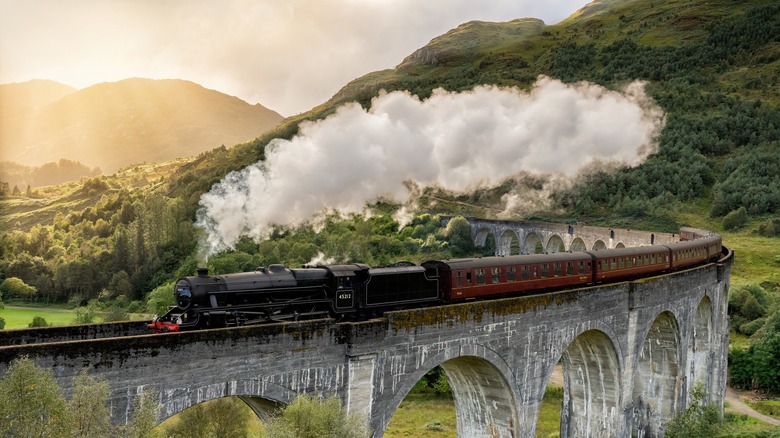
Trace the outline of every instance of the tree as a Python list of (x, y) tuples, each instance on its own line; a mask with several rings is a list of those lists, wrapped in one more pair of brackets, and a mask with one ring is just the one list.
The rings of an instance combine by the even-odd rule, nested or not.
[(474, 245), (471, 239), (471, 225), (466, 219), (461, 216), (458, 216), (451, 219), (448, 224), (446, 230), (447, 239), (453, 251), (457, 255), (463, 255), (473, 250)]
[(219, 437), (240, 438), (246, 438), (249, 419), (252, 412), (242, 401), (233, 397), (226, 397), (197, 405), (184, 410), (179, 415), (179, 421), (171, 426), (165, 429), (165, 435), (170, 438), (215, 438)]
[(669, 438), (708, 438), (716, 435), (721, 421), (720, 414), (715, 405), (711, 403), (705, 405), (704, 401), (707, 395), (702, 382), (696, 382), (692, 390), (692, 399), (690, 404), (684, 412), (678, 415), (666, 425), (665, 436)]
[(173, 289), (174, 285), (173, 281), (159, 286), (150, 292), (147, 297), (147, 302), (146, 306), (148, 311), (157, 315), (163, 315), (168, 311), (168, 307), (175, 305)]
[(730, 231), (738, 229), (744, 226), (747, 222), (747, 211), (744, 206), (740, 208), (729, 213), (725, 216), (722, 222), (723, 228)]
[(0, 295), (7, 297), (13, 297), (29, 299), (35, 296), (37, 292), (36, 288), (27, 284), (19, 278), (15, 277), (8, 278), (0, 284)]
[(133, 287), (129, 276), (126, 271), (120, 270), (113, 275), (106, 289), (111, 292), (112, 296), (117, 296), (121, 295), (128, 296), (132, 296), (133, 292)]
[(265, 426), (269, 437), (280, 438), (362, 438), (368, 435), (367, 428), (357, 416), (349, 415), (342, 408), (338, 399), (333, 397), (322, 400), (315, 397), (303, 394), (298, 396), (291, 404), (282, 409), (281, 415), (271, 419)]
[(58, 437), (67, 436), (69, 431), (69, 416), (66, 402), (57, 383), (50, 370), (44, 370), (40, 368), (28, 357), (21, 357), (13, 361), (0, 382), (0, 436), (7, 437)]
[(155, 430), (158, 411), (159, 407), (157, 402), (158, 396), (156, 390), (151, 390), (146, 390), (136, 398), (133, 404), (133, 409), (134, 415), (132, 420), (125, 428), (125, 436), (128, 438), (158, 438), (159, 432)]
[(86, 438), (93, 437), (109, 436), (112, 429), (109, 419), (109, 412), (107, 404), (110, 393), (110, 388), (106, 380), (89, 376), (85, 367), (79, 376), (74, 379), (74, 390), (70, 401), (68, 405), (72, 416), (73, 436)]
[(753, 374), (756, 384), (762, 388), (774, 392), (780, 391), (780, 332), (769, 330), (751, 346), (750, 350), (753, 358)]

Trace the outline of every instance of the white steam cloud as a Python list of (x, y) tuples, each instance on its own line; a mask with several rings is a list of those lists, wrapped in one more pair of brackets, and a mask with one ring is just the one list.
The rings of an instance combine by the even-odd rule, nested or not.
[(324, 120), (302, 124), (298, 135), (290, 140), (274, 140), (266, 150), (266, 160), (228, 175), (201, 198), (197, 225), (207, 231), (206, 250), (211, 253), (232, 247), (242, 234), (261, 240), (269, 234), (273, 225), (298, 225), (329, 211), (360, 213), (370, 203), (382, 199), (408, 205), (417, 186), (436, 186), (457, 192), (495, 184), (520, 173), (545, 174), (573, 177), (583, 168), (594, 163), (610, 163), (633, 166), (642, 162), (654, 149), (654, 139), (663, 124), (663, 112), (645, 95), (643, 82), (634, 82), (620, 93), (589, 83), (567, 84), (541, 76), (529, 92), (492, 86), (480, 86), (469, 92), (455, 93), (438, 89), (425, 101), (407, 92), (384, 93), (372, 100), (371, 109), (365, 110), (358, 104), (346, 104)]

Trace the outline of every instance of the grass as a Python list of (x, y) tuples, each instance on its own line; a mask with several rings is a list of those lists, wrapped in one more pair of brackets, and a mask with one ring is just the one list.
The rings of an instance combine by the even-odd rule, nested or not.
[(719, 431), (717, 437), (722, 438), (729, 438), (734, 437), (745, 438), (754, 437), (775, 436), (765, 434), (768, 432), (776, 429), (775, 427), (742, 414), (725, 413), (723, 424)]
[(560, 437), (560, 427), (561, 411), (563, 399), (563, 388), (554, 386), (548, 385), (540, 409), (539, 417), (536, 429), (536, 437), (545, 438)]
[(757, 411), (765, 415), (775, 418), (780, 419), (780, 400), (761, 400), (753, 402), (747, 402), (748, 405)]
[(431, 393), (423, 392), (416, 393), (412, 392), (404, 399), (392, 418), (384, 434), (384, 438), (417, 437), (444, 438), (455, 438), (457, 433), (454, 402), (451, 398), (444, 396), (437, 396)]
[[(389, 438), (413, 437), (452, 438), (457, 437), (455, 405), (452, 399), (445, 396), (437, 396), (431, 393), (423, 392), (412, 392), (405, 398), (392, 418), (385, 432), (384, 437)], [(549, 385), (545, 393), (538, 418), (536, 437), (559, 437), (560, 427), (561, 404), (563, 399), (563, 388)]]
[(27, 328), (35, 316), (41, 316), (51, 325), (57, 326), (70, 325), (74, 324), (74, 320), (76, 316), (74, 312), (62, 310), (38, 308), (32, 309), (14, 309), (6, 308), (0, 310), (0, 315), (6, 322), (5, 329)]

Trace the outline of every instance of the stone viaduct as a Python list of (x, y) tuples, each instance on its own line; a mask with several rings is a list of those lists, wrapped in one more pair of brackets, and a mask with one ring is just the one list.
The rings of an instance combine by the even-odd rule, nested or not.
[[(125, 424), (132, 415), (132, 400), (146, 388), (159, 392), (160, 421), (200, 402), (227, 396), (239, 396), (263, 418), (301, 393), (338, 396), (349, 410), (365, 418), (375, 437), (381, 437), (396, 409), (415, 383), (432, 368), (441, 365), (450, 380), (457, 414), (458, 437), (533, 437), (545, 388), (556, 364), (563, 363), (564, 397), (561, 418), (561, 436), (605, 437), (662, 436), (665, 422), (687, 406), (694, 382), (702, 382), (712, 401), (722, 406), (725, 393), (729, 325), (726, 313), (732, 256), (726, 249), (721, 261), (684, 271), (634, 281), (511, 298), (388, 313), (382, 318), (356, 323), (341, 323), (325, 320), (156, 335), (144, 334), (140, 322), (0, 332), (0, 373), (15, 358), (25, 354), (52, 371), (67, 393), (74, 378), (85, 366), (91, 374), (105, 377), (112, 389), (111, 406), (113, 422)], [(502, 237), (510, 229), (524, 243), (534, 232), (545, 247), (557, 235), (568, 249), (579, 239), (589, 249), (599, 240), (607, 246), (659, 243), (675, 237), (606, 229), (606, 235), (589, 234), (588, 228), (536, 224), (533, 228), (512, 228), (511, 223), (474, 221), (474, 236), (479, 241), (483, 227)]]
[[(490, 236), (495, 243), (495, 255), (530, 254), (609, 249), (671, 243), (679, 241), (679, 234), (655, 233), (632, 230), (589, 226), (548, 223), (492, 220), (467, 218), (472, 228), (472, 239), (477, 247), (485, 246)], [(451, 217), (443, 216), (441, 224), (446, 227)]]

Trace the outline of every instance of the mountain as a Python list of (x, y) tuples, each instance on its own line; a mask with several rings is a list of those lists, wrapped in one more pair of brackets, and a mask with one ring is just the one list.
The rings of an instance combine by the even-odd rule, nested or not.
[(33, 80), (21, 83), (0, 84), (0, 114), (6, 115), (21, 111), (34, 111), (67, 95), (76, 91), (73, 87), (50, 80)]
[(0, 84), (0, 146), (0, 161), (8, 159), (6, 153), (11, 150), (20, 140), (20, 134), (27, 131), (29, 123), (37, 111), (48, 104), (76, 91), (73, 87), (50, 80), (33, 80), (21, 83)]
[(83, 163), (88, 166), (99, 166), (104, 173), (110, 173), (134, 163), (167, 161), (178, 157), (191, 156), (221, 145), (232, 145), (252, 139), (277, 125), (283, 119), (281, 115), (258, 104), (251, 105), (238, 98), (221, 93), (184, 80), (157, 80), (134, 78), (111, 83), (103, 83), (70, 93), (50, 102), (31, 113), (25, 113), (23, 120), (16, 119), (17, 135), (9, 139), (3, 137), (1, 160), (13, 161), (34, 166), (65, 158)]

